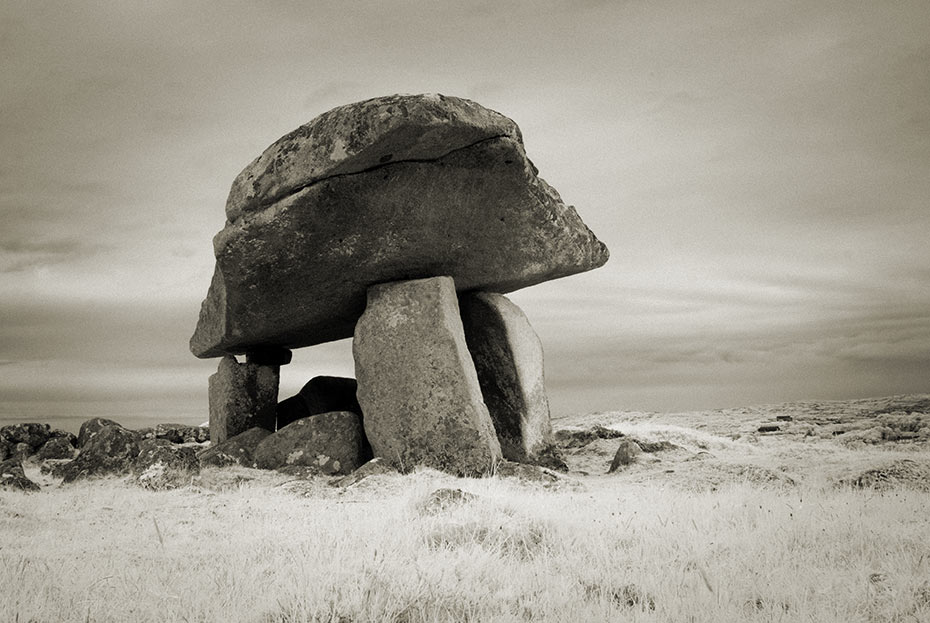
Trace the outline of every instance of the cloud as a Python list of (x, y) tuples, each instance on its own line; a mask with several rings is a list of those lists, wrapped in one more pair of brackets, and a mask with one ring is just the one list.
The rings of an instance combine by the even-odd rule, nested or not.
[(92, 256), (105, 247), (98, 244), (86, 243), (76, 239), (57, 239), (59, 240), (38, 241), (16, 240), (4, 241), (0, 240), (0, 273), (8, 273), (24, 271), (54, 264), (58, 264)]
[[(714, 0), (694, 6), (670, 0), (645, 3), (587, 2), (584, 10), (559, 2), (457, 4), (405, 1), (393, 3), (279, 2), (218, 8), (211, 3), (165, 2), (142, 5), (0, 3), (0, 109), (0, 223), (0, 357), (33, 396), (112, 396), (129, 404), (135, 394), (153, 397), (154, 386), (179, 384), (170, 409), (193, 396), (197, 406), (214, 363), (195, 361), (186, 346), (212, 271), (211, 237), (223, 226), (226, 194), (235, 175), (275, 139), (335, 105), (392, 92), (437, 91), (470, 97), (515, 119), (521, 126), (531, 160), (611, 249), (612, 260), (600, 270), (513, 293), (544, 340), (553, 407), (561, 412), (622, 406), (666, 407), (926, 389), (927, 310), (930, 306), (930, 245), (926, 245), (930, 180), (930, 11), (922, 0), (837, 8), (823, 1), (789, 5)], [(288, 392), (316, 373), (351, 373), (351, 357), (343, 343), (300, 352), (285, 373)]]

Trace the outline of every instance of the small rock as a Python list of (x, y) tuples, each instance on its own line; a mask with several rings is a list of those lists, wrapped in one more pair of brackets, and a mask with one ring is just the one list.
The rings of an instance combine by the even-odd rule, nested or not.
[(682, 447), (676, 444), (663, 440), (654, 442), (635, 440), (637, 444), (644, 453), (653, 453), (666, 451), (679, 450), (683, 449)]
[(781, 428), (779, 425), (771, 424), (760, 425), (756, 432), (762, 433), (777, 432), (781, 430)]
[(364, 438), (359, 414), (344, 411), (316, 415), (296, 421), (268, 436), (258, 444), (253, 455), (258, 468), (274, 469), (290, 465), (298, 465), (318, 468), (320, 473), (331, 475), (349, 473), (365, 462), (369, 457), (363, 456)]
[(29, 454), (31, 454), (40, 448), (51, 436), (51, 430), (49, 424), (29, 423), (22, 423), (3, 426), (0, 430), (0, 438), (2, 438), (12, 445), (20, 443), (27, 444), (30, 448)]
[(123, 474), (127, 473), (133, 460), (138, 454), (140, 449), (136, 433), (117, 424), (103, 426), (92, 433), (87, 434), (89, 438), (78, 457), (62, 468), (63, 482), (71, 482), (83, 478)]
[(561, 452), (558, 447), (553, 444), (547, 444), (537, 448), (537, 450), (530, 462), (538, 466), (561, 472), (568, 472), (568, 467)]
[(190, 483), (191, 479), (199, 473), (199, 465), (194, 447), (179, 446), (161, 439), (144, 441), (140, 452), (132, 464), (132, 472), (138, 484), (148, 489), (157, 490), (173, 489)]
[(0, 463), (0, 488), (4, 489), (26, 491), (26, 492), (39, 491), (40, 489), (39, 485), (28, 479), (25, 475), (21, 461), (14, 459), (10, 459)]
[(136, 429), (136, 432), (140, 439), (141, 440), (154, 439), (156, 435), (154, 427), (143, 427), (145, 428)]
[(623, 467), (627, 466), (635, 462), (636, 458), (641, 452), (640, 446), (634, 441), (630, 439), (623, 439), (620, 443), (607, 473), (612, 473)]
[(788, 422), (793, 421), (793, 417), (789, 415), (777, 415), (775, 420), (779, 421)]
[(620, 438), (626, 436), (622, 432), (599, 425), (596, 425), (586, 430), (580, 430), (562, 429), (555, 432), (554, 436), (557, 443), (563, 448), (579, 448), (600, 439), (611, 439)]
[(443, 488), (434, 491), (417, 504), (417, 509), (421, 514), (430, 515), (438, 514), (447, 510), (461, 506), (470, 502), (478, 498), (476, 495), (459, 489)]
[(396, 469), (387, 461), (380, 457), (376, 457), (366, 463), (354, 471), (350, 474), (334, 480), (329, 483), (333, 486), (345, 488), (355, 484), (370, 476), (385, 474), (391, 474), (398, 473)]
[(171, 423), (173, 424), (158, 424), (155, 428), (155, 438), (166, 439), (171, 442), (176, 444), (185, 443), (202, 443), (209, 440), (209, 430), (202, 427)]
[(9, 459), (20, 461), (26, 461), (32, 454), (32, 448), (29, 443), (21, 442), (20, 443), (16, 443), (9, 449)]
[(118, 426), (121, 428), (123, 427), (115, 421), (104, 418), (93, 418), (82, 423), (80, 428), (76, 445), (79, 449), (84, 448), (95, 435), (103, 428), (107, 426)]
[(514, 478), (529, 482), (553, 483), (560, 479), (558, 474), (550, 470), (540, 466), (513, 462), (513, 461), (502, 460), (498, 464), (495, 472), (497, 476)]
[(65, 438), (69, 441), (72, 446), (77, 447), (77, 442), (78, 440), (76, 435), (70, 432), (59, 429), (52, 429), (51, 432), (50, 439), (61, 438)]
[(224, 467), (234, 465), (249, 467), (255, 467), (254, 452), (260, 442), (270, 435), (270, 431), (260, 427), (253, 427), (242, 433), (230, 438), (225, 441), (202, 450), (197, 455), (202, 466)]
[(73, 459), (78, 452), (72, 443), (71, 439), (67, 437), (53, 437), (46, 442), (36, 453), (36, 459), (40, 461), (51, 459)]

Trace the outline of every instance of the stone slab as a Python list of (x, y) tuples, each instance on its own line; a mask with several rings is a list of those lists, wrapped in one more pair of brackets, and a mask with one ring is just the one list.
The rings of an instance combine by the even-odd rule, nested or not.
[[(243, 173), (230, 194), (229, 222), (214, 239), (216, 269), (189, 347), (197, 357), (213, 357), (268, 347), (297, 348), (352, 336), (355, 323), (365, 309), (367, 288), (378, 283), (451, 275), (458, 289), (506, 292), (596, 268), (608, 260), (608, 250), (541, 177), (526, 156), (518, 128), (507, 119), (464, 99), (413, 97), (388, 104), (340, 109), (315, 126), (313, 121), (295, 137), (286, 137)], [(410, 126), (397, 125), (389, 118), (357, 116), (400, 105), (432, 111), (422, 117), (436, 120)]]
[(552, 444), (550, 414), (544, 379), (543, 352), (541, 342), (521, 309), (504, 296), (491, 293), (468, 293), (460, 296), (460, 306), (467, 345), (473, 359), (484, 401), (490, 413), (505, 459), (520, 462), (532, 462)]
[(274, 431), (280, 371), (278, 366), (259, 365), (252, 363), (238, 363), (233, 355), (221, 358), (217, 372), (209, 378), (209, 430), (212, 443), (220, 443), (255, 426)]
[(358, 385), (357, 397), (363, 411), (365, 432), (375, 456), (383, 457), (402, 470), (424, 465), (456, 474), (473, 476), (489, 473), (501, 458), (500, 446), (481, 394), (475, 369), (466, 346), (453, 280), (447, 276), (378, 285), (369, 289), (367, 308), (356, 326), (353, 347)]

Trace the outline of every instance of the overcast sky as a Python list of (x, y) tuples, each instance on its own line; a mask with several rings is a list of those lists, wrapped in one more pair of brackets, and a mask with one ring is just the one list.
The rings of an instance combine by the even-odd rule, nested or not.
[[(543, 340), (553, 415), (600, 410), (681, 410), (805, 399), (832, 399), (930, 391), (930, 7), (926, 0), (886, 2), (579, 2), (443, 2), (394, 0), (389, 2), (59, 2), (4, 0), (0, 13), (0, 419), (113, 418), (197, 421), (207, 419), (206, 381), (218, 362), (196, 360), (187, 346), (213, 271), (212, 236), (224, 225), (224, 204), (233, 177), (275, 139), (336, 105), (386, 94), (436, 92), (469, 98), (513, 118), (521, 127), (530, 159), (611, 250), (610, 262), (598, 270), (513, 293)], [(353, 375), (350, 344), (346, 341), (295, 352), (295, 363), (282, 370), (282, 398), (315, 374)]]

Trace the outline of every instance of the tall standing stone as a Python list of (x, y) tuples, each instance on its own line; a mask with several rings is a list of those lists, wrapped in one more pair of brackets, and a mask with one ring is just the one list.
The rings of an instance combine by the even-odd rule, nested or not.
[(532, 461), (551, 445), (551, 427), (549, 406), (544, 384), (543, 355), (541, 342), (521, 309), (503, 295), (482, 292), (465, 294), (459, 299), (465, 336), (476, 370), (481, 390), (499, 439), (504, 459), (520, 462)]
[(220, 443), (253, 427), (257, 426), (273, 431), (275, 427), (276, 410), (280, 372), (280, 365), (268, 365), (252, 362), (240, 363), (232, 356), (225, 356), (220, 361), (217, 372), (209, 378), (209, 426), (212, 444)]
[(368, 290), (366, 309), (356, 325), (353, 344), (359, 402), (364, 413), (364, 429), (375, 455), (387, 459), (402, 469), (409, 469), (419, 464), (463, 475), (479, 475), (488, 472), (501, 458), (500, 446), (482, 396), (474, 366), (466, 344), (453, 280), (449, 277), (430, 278), (377, 285)]

